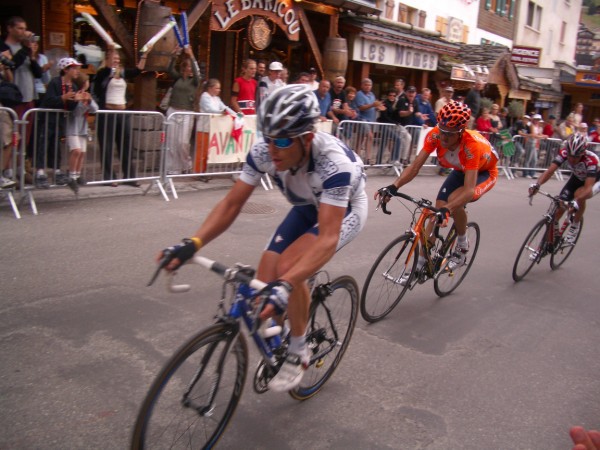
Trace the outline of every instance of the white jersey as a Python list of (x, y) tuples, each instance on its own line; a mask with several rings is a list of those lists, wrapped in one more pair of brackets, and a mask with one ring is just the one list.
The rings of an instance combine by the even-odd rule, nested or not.
[(269, 173), (281, 191), (292, 205), (313, 205), (317, 208), (322, 203), (343, 207), (351, 205), (366, 207), (367, 198), (365, 188), (366, 177), (362, 160), (344, 143), (335, 137), (325, 132), (316, 132), (311, 144), (310, 160), (293, 175), (289, 170), (278, 173), (271, 159), (268, 148), (268, 144), (261, 140), (254, 145), (249, 153), (240, 178), (243, 182), (255, 186), (259, 185), (262, 176)]

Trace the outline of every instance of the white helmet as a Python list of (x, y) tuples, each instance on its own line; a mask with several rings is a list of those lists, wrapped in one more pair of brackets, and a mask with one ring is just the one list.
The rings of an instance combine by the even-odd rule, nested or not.
[(73, 58), (69, 57), (65, 58), (63, 58), (59, 60), (58, 66), (59, 70), (64, 70), (72, 66), (81, 66), (81, 65), (78, 61)]
[(319, 106), (315, 93), (305, 84), (292, 84), (278, 88), (274, 91), (261, 103), (258, 114), (259, 118), (258, 126), (263, 135), (273, 138), (294, 137), (308, 131), (314, 131), (316, 122), (321, 115)]

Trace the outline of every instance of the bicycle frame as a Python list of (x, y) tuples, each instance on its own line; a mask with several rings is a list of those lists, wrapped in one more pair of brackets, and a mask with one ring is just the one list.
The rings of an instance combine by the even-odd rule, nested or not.
[[(546, 243), (552, 245), (556, 244), (558, 240), (562, 238), (567, 228), (572, 222), (574, 214), (569, 212), (558, 230), (558, 233), (555, 237), (555, 229), (554, 224), (555, 220), (555, 216), (560, 207), (568, 211), (571, 204), (571, 202), (564, 201), (557, 196), (554, 196), (547, 192), (538, 190), (539, 193), (547, 197), (551, 200), (551, 204), (549, 205), (548, 209), (544, 215), (547, 224)], [(532, 204), (533, 196), (530, 196), (529, 203)]]

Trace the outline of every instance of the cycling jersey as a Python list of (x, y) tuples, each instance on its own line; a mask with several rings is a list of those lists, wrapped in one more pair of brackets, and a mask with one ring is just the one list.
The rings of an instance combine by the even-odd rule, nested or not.
[(272, 177), (284, 196), (294, 205), (305, 205), (310, 204), (318, 207), (321, 202), (335, 206), (346, 207), (363, 197), (366, 178), (362, 160), (344, 143), (332, 135), (322, 132), (316, 132), (311, 144), (311, 150), (308, 163), (301, 167), (294, 175), (290, 170), (278, 172), (270, 157), (267, 143), (262, 140), (256, 143), (250, 151), (240, 177), (241, 181), (254, 186), (258, 186), (263, 175), (268, 174)]
[(442, 146), (440, 138), (440, 130), (436, 125), (427, 135), (424, 142), (423, 150), (429, 154), (437, 150), (437, 157), (441, 166), (454, 169), (463, 172), (469, 170), (476, 170), (479, 172), (489, 171), (491, 178), (497, 178), (498, 172), (496, 165), (499, 158), (496, 152), (487, 139), (482, 136), (479, 132), (472, 130), (464, 130), (458, 149), (454, 151), (450, 151)]
[(571, 165), (568, 161), (568, 151), (563, 146), (557, 153), (553, 161), (552, 162), (560, 167), (566, 161), (568, 169), (572, 171), (572, 175), (582, 181), (589, 177), (597, 177), (599, 173), (598, 169), (599, 159), (597, 155), (590, 151), (586, 151), (581, 160), (576, 165)]
[(354, 239), (365, 225), (368, 214), (368, 200), (364, 189), (366, 177), (361, 159), (341, 141), (328, 133), (316, 132), (312, 144), (308, 163), (299, 169), (293, 175), (291, 171), (278, 172), (272, 162), (267, 144), (261, 140), (251, 148), (239, 180), (256, 187), (264, 174), (269, 174), (285, 196), (294, 206), (276, 230), (267, 246), (267, 250), (281, 254), (285, 249), (305, 233), (318, 234), (318, 207), (323, 203), (346, 208), (346, 213), (341, 225), (340, 236), (337, 246), (338, 250)]

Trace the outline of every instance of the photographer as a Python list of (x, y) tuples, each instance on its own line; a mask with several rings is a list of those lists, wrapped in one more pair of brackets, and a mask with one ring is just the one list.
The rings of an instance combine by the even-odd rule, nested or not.
[(30, 46), (32, 41), (36, 38), (31, 31), (27, 30), (26, 22), (20, 17), (14, 17), (10, 18), (7, 22), (7, 37), (3, 43), (0, 42), (0, 53), (7, 55), (6, 50), (10, 54), (13, 65), (14, 82), (18, 87), (23, 97), (22, 103), (13, 107), (20, 119), (26, 111), (34, 107), (34, 102), (37, 97), (34, 82), (34, 78), (41, 78), (43, 73), (41, 68), (35, 59), (31, 59), (32, 53)]

